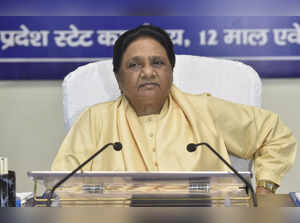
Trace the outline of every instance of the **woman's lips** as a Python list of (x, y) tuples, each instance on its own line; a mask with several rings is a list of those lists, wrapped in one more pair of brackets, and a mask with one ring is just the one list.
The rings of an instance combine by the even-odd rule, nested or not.
[(150, 83), (144, 83), (139, 85), (139, 88), (144, 88), (144, 87), (148, 89), (150, 89), (157, 86), (159, 87), (160, 85), (158, 83), (152, 82), (148, 82)]

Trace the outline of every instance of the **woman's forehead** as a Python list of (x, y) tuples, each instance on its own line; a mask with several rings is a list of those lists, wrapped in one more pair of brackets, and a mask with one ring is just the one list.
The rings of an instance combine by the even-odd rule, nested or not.
[(125, 51), (123, 57), (129, 59), (129, 58), (144, 57), (155, 57), (153, 56), (160, 57), (167, 57), (167, 53), (164, 47), (156, 40), (150, 37), (142, 37), (144, 38), (139, 38), (135, 40), (131, 43), (129, 45)]

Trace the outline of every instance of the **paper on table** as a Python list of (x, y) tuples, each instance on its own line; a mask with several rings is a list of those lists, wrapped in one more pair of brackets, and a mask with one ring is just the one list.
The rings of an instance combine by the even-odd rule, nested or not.
[(25, 204), (23, 203), (27, 203), (25, 202), (33, 197), (33, 193), (31, 192), (23, 192), (21, 193), (16, 193), (17, 199), (18, 200), (20, 200), (20, 204), (21, 206)]
[(289, 194), (291, 198), (296, 205), (296, 206), (300, 207), (300, 192), (290, 192)]

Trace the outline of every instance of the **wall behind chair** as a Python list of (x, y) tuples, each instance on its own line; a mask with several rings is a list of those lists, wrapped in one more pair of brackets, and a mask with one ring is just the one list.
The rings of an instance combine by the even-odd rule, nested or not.
[[(279, 114), (282, 120), (292, 131), (297, 140), (298, 144), (298, 149), (299, 151), (300, 135), (300, 105), (299, 101), (300, 95), (300, 79), (263, 79), (263, 98), (262, 107), (269, 110), (273, 111)], [(300, 191), (300, 176), (299, 172), (300, 166), (300, 155), (298, 151), (296, 159), (295, 164), (292, 170), (283, 178), (282, 185), (278, 192), (281, 193), (286, 193), (290, 191)]]
[[(8, 157), (10, 169), (15, 170), (17, 175), (17, 192), (33, 191), (33, 183), (26, 175), (27, 171), (34, 170), (49, 170), (52, 161), (66, 133), (64, 128), (63, 117), (61, 85), (62, 81), (0, 81), (0, 156), (4, 156)], [(263, 79), (263, 107), (279, 114), (283, 120), (293, 132), (299, 143), (300, 139), (300, 105), (299, 101), (300, 95), (300, 79)], [(300, 170), (300, 155), (298, 152), (295, 166), (284, 179), (279, 192), (283, 193), (300, 190), (300, 176), (297, 170)]]
[(0, 81), (0, 156), (8, 157), (9, 168), (16, 171), (17, 181), (17, 191), (21, 192), (33, 190), (33, 185), (26, 175), (27, 171), (34, 170), (48, 170), (58, 148), (65, 135), (62, 106), (61, 81)]

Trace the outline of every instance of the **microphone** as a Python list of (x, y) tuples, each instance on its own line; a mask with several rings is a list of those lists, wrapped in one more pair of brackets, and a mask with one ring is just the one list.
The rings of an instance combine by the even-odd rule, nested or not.
[(246, 187), (250, 189), (254, 207), (257, 207), (257, 203), (256, 196), (254, 190), (252, 186), (242, 175), (238, 173), (239, 172), (232, 167), (222, 156), (207, 143), (205, 142), (204, 142), (197, 144), (191, 143), (187, 145), (187, 151), (189, 152), (193, 152), (198, 148), (196, 147), (201, 146), (203, 145), (210, 149), (222, 162), (226, 164), (226, 166), (230, 168), (242, 181), (243, 182), (245, 183)]
[(113, 146), (113, 147), (115, 151), (119, 151), (122, 149), (122, 145), (120, 142), (117, 142), (113, 143), (109, 143), (104, 146), (94, 154), (90, 157), (84, 162), (81, 164), (75, 169), (61, 180), (54, 185), (49, 194), (47, 200), (47, 207), (50, 207), (51, 203), (51, 200), (56, 189), (71, 177), (79, 170), (83, 167), (89, 162), (92, 160), (109, 146)]

